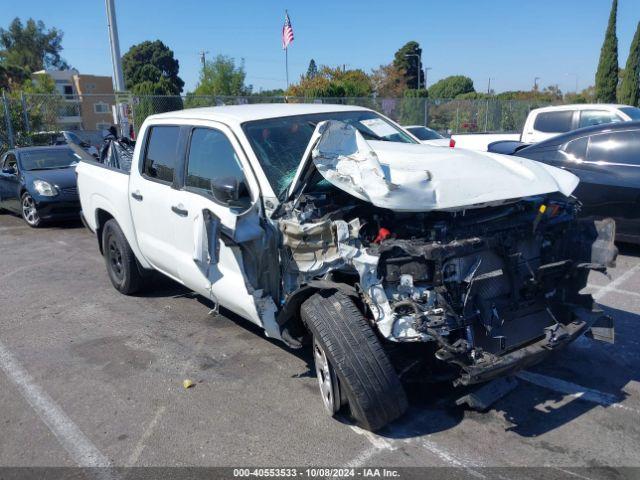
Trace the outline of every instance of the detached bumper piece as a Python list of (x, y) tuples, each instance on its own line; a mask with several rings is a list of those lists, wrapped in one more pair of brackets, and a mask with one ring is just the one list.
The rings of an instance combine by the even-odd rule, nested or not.
[(509, 375), (540, 362), (549, 355), (552, 351), (563, 347), (575, 340), (579, 336), (592, 330), (590, 336), (597, 339), (613, 339), (613, 319), (605, 314), (602, 310), (595, 308), (590, 311), (582, 307), (576, 307), (572, 309), (573, 315), (573, 321), (567, 324), (556, 324), (546, 329), (544, 338), (512, 352), (500, 356), (486, 355), (480, 360), (471, 365), (461, 365), (462, 372), (459, 378), (454, 381), (454, 385), (470, 385), (488, 381), (499, 376)]

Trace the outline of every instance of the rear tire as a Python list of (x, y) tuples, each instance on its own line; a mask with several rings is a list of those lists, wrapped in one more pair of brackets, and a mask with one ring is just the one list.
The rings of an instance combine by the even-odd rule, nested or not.
[[(339, 388), (333, 395), (327, 396), (327, 389), (332, 378), (323, 386), (322, 380), (327, 380), (326, 375), (319, 382), (325, 410), (333, 416), (338, 411), (341, 404), (338, 399), (346, 398), (352, 415), (359, 426), (372, 431), (378, 430), (405, 413), (408, 407), (406, 395), (398, 377), (381, 344), (370, 325), (351, 299), (338, 291), (323, 291), (313, 295), (301, 305), (301, 317), (314, 336), (314, 359), (317, 363), (320, 359), (316, 351), (316, 345), (320, 346), (326, 357), (330, 366), (328, 373), (335, 372)], [(328, 408), (333, 402), (334, 408)]]
[(127, 295), (133, 294), (140, 290), (142, 283), (142, 276), (139, 270), (137, 260), (117, 222), (113, 218), (104, 225), (102, 236), (102, 242), (107, 271), (112, 284), (121, 293)]

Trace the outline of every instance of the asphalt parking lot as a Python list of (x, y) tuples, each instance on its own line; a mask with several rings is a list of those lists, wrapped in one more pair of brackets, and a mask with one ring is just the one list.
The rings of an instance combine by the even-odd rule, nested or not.
[[(614, 477), (619, 468), (640, 465), (640, 249), (624, 247), (610, 279), (594, 273), (589, 287), (616, 322), (616, 345), (610, 345), (583, 338), (538, 366), (520, 375), (518, 387), (483, 413), (449, 405), (452, 392), (445, 388), (411, 392), (411, 409), (405, 417), (376, 435), (344, 423), (325, 417), (308, 356), (267, 340), (260, 331), (241, 319), (209, 315), (210, 306), (169, 281), (159, 281), (151, 292), (139, 297), (122, 297), (110, 285), (94, 237), (78, 224), (31, 230), (17, 216), (0, 216), (0, 466), (304, 466), (450, 466), (483, 476), (483, 467), (547, 466), (564, 475), (591, 476), (579, 467), (602, 467)], [(185, 391), (181, 381), (192, 378), (196, 386)]]

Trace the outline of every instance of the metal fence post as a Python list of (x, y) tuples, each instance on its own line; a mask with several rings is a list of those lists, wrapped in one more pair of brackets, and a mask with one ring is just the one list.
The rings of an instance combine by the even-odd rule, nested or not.
[(428, 98), (425, 98), (424, 101), (424, 126), (427, 127), (428, 127)]
[(5, 116), (5, 120), (7, 131), (7, 136), (8, 140), (9, 148), (13, 149), (15, 145), (11, 117), (10, 113), (9, 102), (5, 92), (3, 89), (2, 96)]
[(21, 92), (21, 104), (22, 106), (23, 118), (25, 133), (30, 133), (30, 127), (29, 118), (25, 96), (23, 92)]

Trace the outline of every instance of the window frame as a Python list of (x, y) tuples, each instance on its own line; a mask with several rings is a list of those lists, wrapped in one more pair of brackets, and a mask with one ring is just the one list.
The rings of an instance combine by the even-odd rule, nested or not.
[(241, 211), (245, 211), (253, 205), (255, 197), (253, 193), (247, 170), (243, 164), (240, 153), (227, 133), (220, 128), (208, 125), (189, 125), (187, 134), (182, 173), (182, 180), (180, 189), (188, 193), (198, 195), (222, 207), (233, 209), (237, 209), (238, 207), (231, 206), (216, 199), (212, 193), (207, 194), (194, 187), (190, 187), (186, 184), (188, 176), (189, 160), (189, 156), (191, 149), (193, 134), (196, 129), (213, 130), (223, 135), (229, 143), (234, 152), (238, 158), (238, 162), (244, 178), (244, 183), (247, 190), (250, 202), (248, 208)]
[[(182, 140), (183, 135), (182, 133), (184, 125), (159, 123), (150, 125), (145, 131), (144, 148), (141, 162), (139, 162), (138, 169), (140, 176), (145, 180), (168, 186), (175, 189), (179, 189), (180, 179), (180, 163), (184, 164), (184, 148)], [(173, 127), (178, 129), (178, 136), (176, 144), (176, 163), (174, 167), (173, 177), (172, 181), (168, 181), (148, 176), (145, 172), (145, 168), (149, 146), (153, 130), (155, 127)]]
[[(109, 114), (110, 112), (110, 105), (107, 103), (102, 101), (98, 101), (98, 102), (93, 103), (93, 108), (94, 114), (98, 114), (102, 115)], [(105, 107), (105, 111), (98, 111), (97, 108), (99, 106), (103, 106)]]

